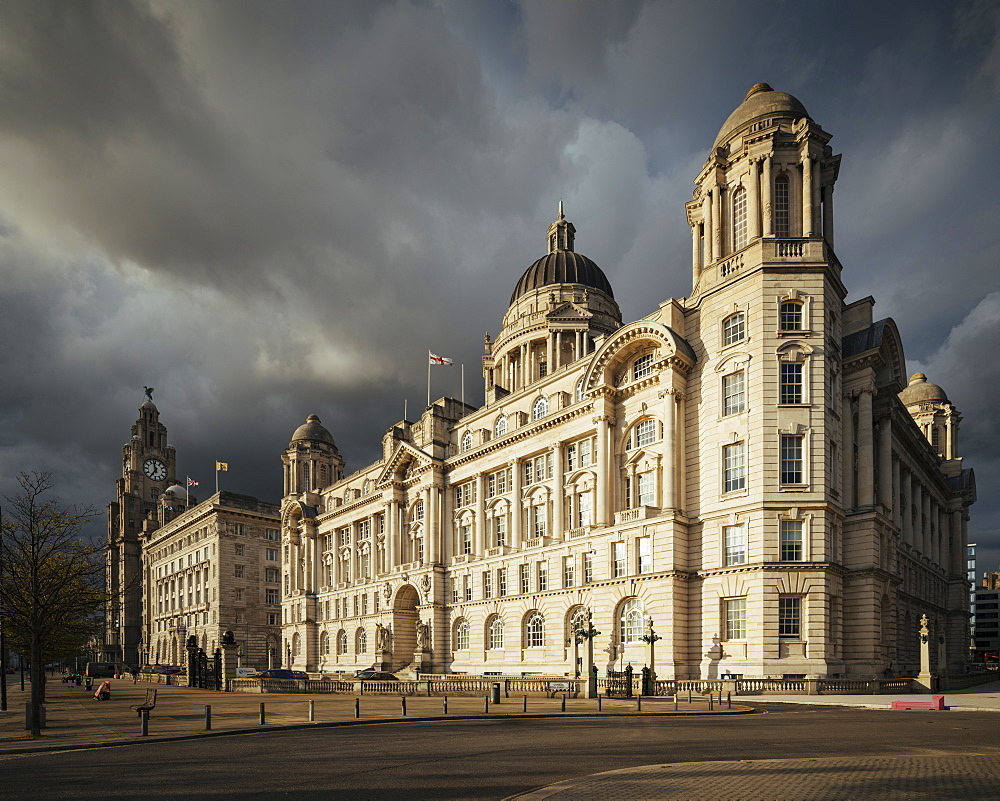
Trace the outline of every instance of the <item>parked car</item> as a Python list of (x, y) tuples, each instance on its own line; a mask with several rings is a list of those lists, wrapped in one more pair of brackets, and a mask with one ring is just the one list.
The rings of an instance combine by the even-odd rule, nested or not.
[(398, 677), (391, 673), (387, 672), (371, 670), (362, 670), (355, 674), (354, 679), (365, 681), (399, 681)]
[(309, 679), (308, 674), (302, 671), (276, 668), (268, 669), (256, 674), (253, 678), (295, 679)]

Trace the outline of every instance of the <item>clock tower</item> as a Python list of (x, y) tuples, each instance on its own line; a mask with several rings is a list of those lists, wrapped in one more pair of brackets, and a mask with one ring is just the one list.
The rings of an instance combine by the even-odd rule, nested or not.
[(145, 661), (141, 642), (142, 598), (142, 561), (140, 532), (158, 528), (164, 516), (159, 499), (166, 489), (176, 483), (176, 457), (174, 448), (167, 444), (167, 429), (159, 420), (159, 413), (148, 389), (146, 399), (139, 408), (139, 417), (132, 427), (130, 440), (122, 448), (122, 475), (116, 482), (116, 500), (108, 504), (108, 543), (106, 561), (106, 578), (109, 595), (105, 624), (104, 657), (106, 661), (120, 661), (132, 666), (139, 666)]

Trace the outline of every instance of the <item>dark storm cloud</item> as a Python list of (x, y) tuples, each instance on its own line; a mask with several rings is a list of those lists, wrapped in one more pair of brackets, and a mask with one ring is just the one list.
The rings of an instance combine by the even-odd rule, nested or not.
[[(962, 354), (990, 346), (998, 331), (998, 249), (992, 233), (999, 212), (982, 146), (997, 139), (998, 15), (992, 4), (888, 4), (600, 2), (81, 2), (10, 2), (0, 5), (0, 276), (0, 466), (7, 477), (23, 467), (54, 469), (71, 500), (107, 501), (143, 385), (152, 385), (181, 466), (210, 490), (212, 461), (229, 460), (228, 486), (274, 500), (281, 489), (277, 455), (306, 414), (316, 411), (332, 430), (351, 471), (377, 456), (380, 433), (409, 406), (411, 418), (423, 407), (426, 348), (465, 362), (467, 398), (481, 402), (480, 357), (484, 330), (495, 333), (514, 282), (544, 248), (544, 232), (561, 197), (578, 230), (577, 247), (605, 267), (627, 320), (690, 290), (689, 236), (682, 209), (717, 130), (751, 84), (761, 80), (799, 96), (845, 157), (837, 192), (837, 246), (852, 297), (875, 294), (879, 313), (899, 321), (908, 358), (943, 385), (963, 413), (967, 463), (976, 466), (981, 488), (1000, 474), (990, 446), (1000, 435), (989, 421), (990, 374)], [(988, 541), (1000, 543), (999, 505), (981, 492), (980, 515)], [(434, 371), (434, 394), (460, 394), (458, 366)]]

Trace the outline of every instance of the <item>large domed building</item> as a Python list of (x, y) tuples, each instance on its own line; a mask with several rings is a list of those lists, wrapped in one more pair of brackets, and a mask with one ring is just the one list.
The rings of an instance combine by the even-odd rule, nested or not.
[(892, 319), (875, 320), (870, 296), (849, 302), (834, 244), (833, 190), (841, 166), (825, 132), (795, 97), (757, 83), (720, 128), (685, 209), (691, 232), (692, 288), (687, 298), (663, 300), (646, 318), (624, 322), (612, 290), (613, 266), (602, 268), (576, 250), (576, 230), (561, 208), (546, 234), (546, 252), (519, 276), (497, 333), (485, 337), (482, 360), (485, 404), (477, 409), (450, 398), (437, 399), (418, 419), (395, 422), (382, 439), (382, 458), (347, 475), (330, 433), (312, 418), (296, 431), (284, 456), (286, 492), (282, 507), (284, 648), (291, 667), (329, 674), (371, 667), (414, 673), (590, 675), (591, 668), (650, 664), (660, 679), (889, 677), (916, 675), (921, 667), (918, 628), (924, 615), (935, 640), (930, 669), (937, 673), (960, 670), (968, 653), (968, 593), (965, 574), (966, 525), (976, 486), (957, 449), (960, 417), (942, 390), (918, 375), (907, 383), (901, 337)]

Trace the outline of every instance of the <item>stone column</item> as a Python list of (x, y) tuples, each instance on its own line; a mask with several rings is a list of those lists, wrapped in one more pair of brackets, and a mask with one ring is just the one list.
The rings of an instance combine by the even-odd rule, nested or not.
[(812, 160), (807, 153), (802, 158), (801, 162), (802, 168), (802, 234), (805, 238), (814, 236), (813, 225), (813, 187)]
[[(546, 361), (547, 371), (550, 372), (554, 370), (555, 358), (555, 337), (553, 333), (549, 332), (546, 338)], [(534, 372), (531, 377), (534, 378)]]
[(834, 227), (833, 204), (833, 195), (834, 187), (832, 183), (823, 187), (823, 233), (824, 237), (830, 246), (834, 247)]
[(431, 486), (426, 489), (427, 505), (426, 550), (427, 563), (432, 565), (440, 563), (440, 522), (439, 505), (441, 493), (437, 485), (438, 477), (435, 475)]
[(931, 673), (930, 664), (930, 633), (926, 613), (920, 619), (919, 635), (920, 639), (920, 670), (915, 683), (923, 687), (925, 692), (933, 692), (933, 687), (934, 679)]
[(610, 425), (610, 417), (604, 413), (594, 418), (597, 425), (597, 480), (595, 490), (595, 518), (594, 522), (598, 525), (607, 525), (609, 521), (608, 514), (608, 503), (609, 487), (612, 483), (609, 473), (610, 465), (609, 453)]
[(714, 251), (713, 197), (711, 193), (706, 193), (703, 199), (703, 233), (704, 241), (703, 245), (704, 259), (708, 264), (713, 263), (716, 257)]
[(813, 178), (812, 187), (813, 191), (812, 204), (812, 229), (815, 236), (822, 236), (821, 226), (822, 224), (822, 189), (821, 185), (822, 177), (822, 167), (821, 163), (818, 159), (813, 166)]
[(856, 504), (856, 482), (854, 452), (855, 440), (853, 406), (853, 402), (850, 394), (845, 394), (843, 401), (843, 502), (844, 508), (853, 508)]
[(872, 400), (873, 388), (865, 387), (859, 393), (858, 430), (858, 505), (863, 508), (872, 506), (874, 502), (873, 437)]
[(772, 158), (769, 154), (764, 160), (762, 174), (760, 183), (763, 185), (762, 196), (762, 212), (763, 236), (774, 236), (772, 209), (773, 207), (773, 195), (771, 171), (772, 165)]
[(897, 458), (892, 460), (892, 490), (893, 494), (892, 505), (892, 519), (896, 526), (902, 531), (902, 511), (899, 497), (902, 490), (901, 465), (900, 460)]
[(750, 182), (747, 213), (748, 223), (748, 241), (761, 237), (761, 225), (760, 212), (761, 208), (760, 181), (757, 160), (751, 160), (749, 165), (750, 169)]
[(566, 528), (563, 517), (564, 513), (563, 458), (563, 442), (557, 442), (553, 449), (553, 461), (554, 475), (551, 480), (552, 494), (552, 531), (555, 538), (562, 540)]
[(921, 555), (926, 555), (926, 547), (922, 522), (922, 509), (923, 505), (922, 488), (919, 479), (915, 474), (911, 474), (911, 502), (912, 508), (911, 512), (912, 526), (913, 546)]
[(712, 196), (713, 198), (713, 261), (722, 257), (723, 251), (723, 241), (722, 232), (723, 226), (722, 205), (721, 201), (722, 189), (719, 185), (713, 188)]
[(663, 402), (663, 421), (664, 433), (662, 447), (662, 466), (661, 507), (665, 509), (677, 509), (676, 494), (676, 478), (677, 474), (676, 453), (676, 389), (668, 388), (658, 393)]
[(934, 553), (933, 542), (931, 531), (931, 495), (928, 489), (921, 486), (921, 517), (922, 541), (924, 545), (922, 552), (929, 560), (933, 560)]
[(476, 485), (476, 517), (473, 540), (473, 551), (476, 556), (481, 557), (485, 554), (486, 528), (485, 507), (485, 482), (483, 474), (478, 474), (475, 479)]
[(692, 236), (692, 286), (696, 286), (702, 269), (701, 262), (701, 244), (699, 231), (700, 227), (700, 223), (695, 223), (691, 226)]
[(879, 433), (879, 500), (882, 505), (891, 514), (894, 508), (894, 489), (892, 463), (892, 439), (891, 418), (889, 414), (880, 420)]
[[(520, 548), (522, 540), (522, 519), (521, 486), (521, 470), (522, 464), (520, 460), (515, 458), (508, 463), (511, 469), (512, 502), (511, 513), (510, 538), (509, 544), (513, 548)], [(533, 535), (529, 533), (529, 538)]]

